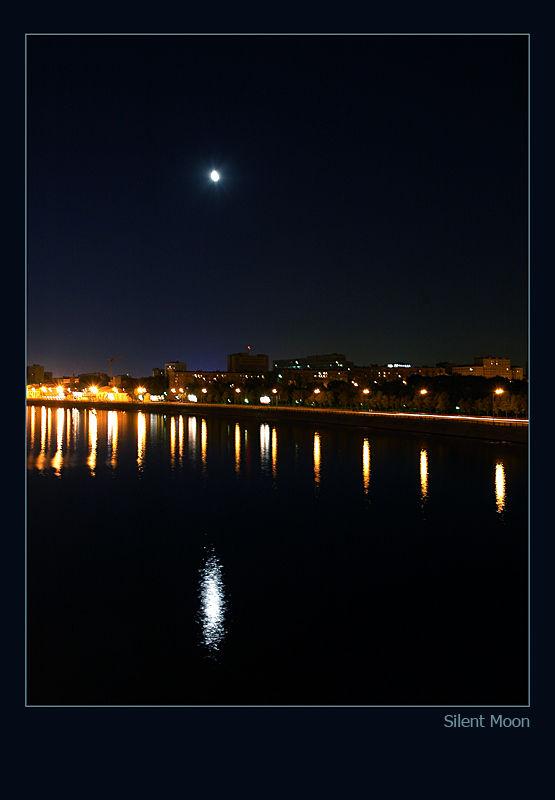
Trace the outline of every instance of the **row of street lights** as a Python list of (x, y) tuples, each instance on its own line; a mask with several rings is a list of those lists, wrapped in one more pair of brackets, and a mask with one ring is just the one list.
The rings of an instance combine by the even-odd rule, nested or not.
[[(65, 388), (59, 385), (53, 391), (53, 387), (40, 386), (42, 396), (55, 393), (59, 399), (63, 399), (65, 392)], [(505, 391), (501, 388), (495, 389), (492, 401), (492, 414), (495, 418), (497, 410), (496, 398), (500, 397)], [(147, 391), (145, 387), (140, 386), (135, 388), (134, 392), (137, 396), (139, 400), (143, 400)], [(265, 395), (260, 397), (261, 404), (270, 404), (272, 400), (271, 396)], [(86, 390), (86, 394), (96, 395), (99, 389), (95, 386), (91, 386)], [(271, 390), (276, 407), (278, 404), (278, 390), (274, 388)], [(187, 399), (191, 402), (197, 402), (197, 396), (193, 394), (188, 394)], [(237, 403), (242, 389), (238, 387), (234, 389)], [(429, 392), (424, 388), (420, 390), (420, 395), (424, 396)], [(362, 390), (363, 395), (368, 395), (371, 391), (366, 388)], [(312, 392), (316, 395), (321, 393), (321, 389), (317, 388)], [(202, 387), (201, 392), (206, 395), (208, 390)], [(175, 388), (171, 392), (176, 393)], [(244, 402), (249, 402), (246, 398)]]

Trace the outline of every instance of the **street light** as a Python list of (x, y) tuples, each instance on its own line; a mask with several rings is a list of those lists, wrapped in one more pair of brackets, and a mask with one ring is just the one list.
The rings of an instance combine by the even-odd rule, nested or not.
[(493, 416), (495, 419), (496, 413), (496, 400), (495, 395), (499, 396), (503, 394), (504, 390), (500, 388), (498, 388), (494, 391), (493, 404)]

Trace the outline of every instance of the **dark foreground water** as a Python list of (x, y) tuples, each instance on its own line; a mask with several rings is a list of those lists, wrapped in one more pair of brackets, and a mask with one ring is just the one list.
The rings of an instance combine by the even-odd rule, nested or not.
[(528, 524), (527, 447), (452, 438), (402, 435), (359, 429), (181, 415), (29, 407), (28, 414), (27, 531), (27, 704), (57, 705), (518, 705), (528, 703)]

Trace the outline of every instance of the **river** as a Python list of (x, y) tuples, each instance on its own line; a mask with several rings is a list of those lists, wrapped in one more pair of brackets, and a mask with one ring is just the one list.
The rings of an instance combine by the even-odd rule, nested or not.
[(528, 702), (528, 453), (525, 445), (290, 421), (212, 417), (188, 408), (177, 414), (37, 405), (27, 408), (27, 701), (28, 705), (234, 706), (393, 706), (520, 705)]

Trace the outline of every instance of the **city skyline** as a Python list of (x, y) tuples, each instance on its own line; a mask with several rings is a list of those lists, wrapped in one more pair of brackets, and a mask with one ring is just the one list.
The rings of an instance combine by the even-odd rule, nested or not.
[[(289, 359), (270, 359), (267, 354), (252, 354), (254, 364), (257, 356), (264, 356), (269, 362), (268, 370), (262, 370), (257, 366), (242, 370), (229, 369), (229, 360), (231, 356), (250, 356), (246, 351), (227, 355), (227, 367), (223, 365), (210, 370), (206, 370), (193, 365), (186, 359), (174, 359), (170, 361), (163, 360), (157, 365), (153, 365), (151, 369), (142, 373), (133, 373), (123, 370), (114, 369), (112, 363), (108, 371), (100, 368), (79, 372), (72, 370), (66, 373), (56, 373), (44, 364), (27, 364), (27, 373), (35, 367), (39, 367), (44, 370), (44, 374), (52, 375), (52, 379), (91, 374), (104, 374), (116, 377), (125, 375), (137, 379), (151, 377), (160, 371), (165, 371), (167, 364), (179, 364), (181, 369), (186, 372), (210, 373), (251, 372), (279, 372), (275, 365), (278, 361), (292, 361), (296, 358), (303, 359), (319, 357), (326, 355), (335, 356), (339, 355), (345, 358), (345, 363), (334, 367), (330, 363), (329, 369), (344, 370), (352, 369), (357, 370), (373, 367), (404, 368), (427, 368), (431, 369), (447, 365), (461, 367), (474, 364), (483, 359), (508, 360), (512, 369), (519, 368), (523, 370), (525, 379), (527, 379), (527, 364), (518, 364), (509, 356), (500, 354), (474, 357), (460, 362), (453, 362), (447, 359), (431, 364), (423, 362), (408, 363), (403, 361), (395, 362), (369, 362), (365, 364), (359, 364), (348, 358), (348, 354), (339, 354), (335, 352), (328, 354), (314, 354), (302, 357), (299, 353)], [(319, 367), (301, 365), (299, 369), (309, 372), (313, 371)], [(106, 359), (110, 363), (116, 359)]]
[(465, 362), (479, 355), (505, 356), (523, 367), (528, 361), (528, 38), (524, 35), (72, 35), (27, 35), (27, 80), (27, 364), (42, 364), (55, 375), (109, 370), (111, 357), (126, 374), (147, 375), (164, 360), (179, 358), (201, 371), (224, 369), (229, 352), (266, 353), (271, 360), (339, 351), (358, 364)]

